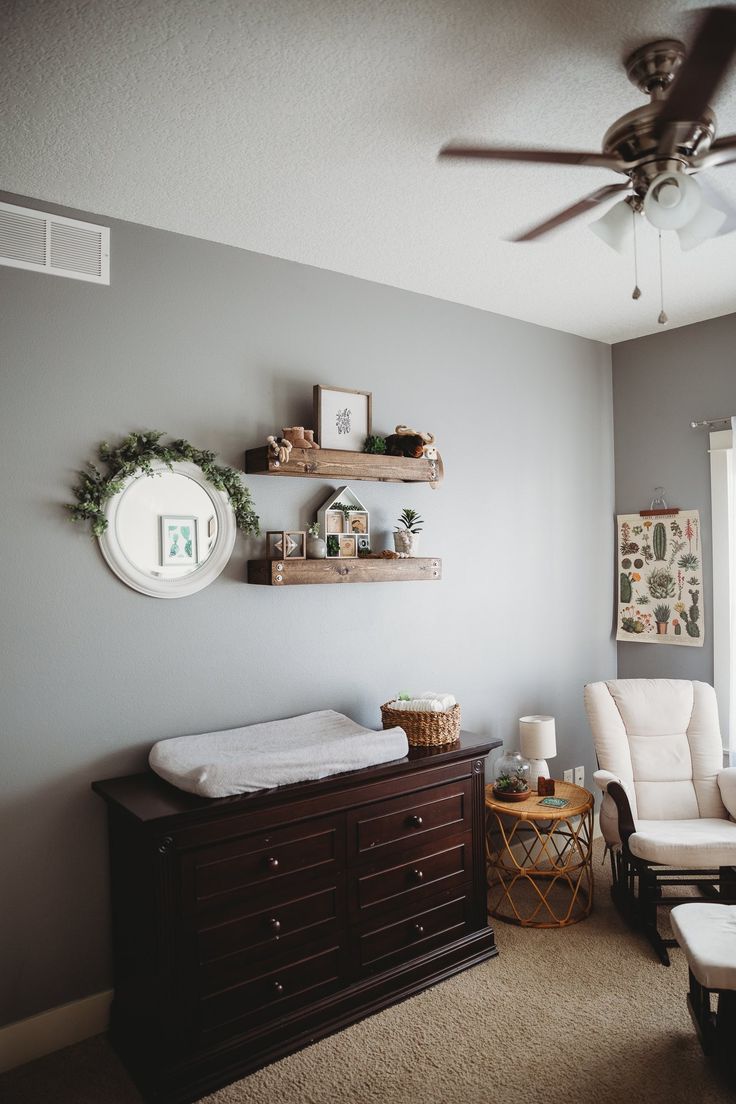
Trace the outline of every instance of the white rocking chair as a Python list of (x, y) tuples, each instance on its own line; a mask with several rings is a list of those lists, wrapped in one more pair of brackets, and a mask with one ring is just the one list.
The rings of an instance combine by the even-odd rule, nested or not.
[(584, 695), (599, 766), (593, 777), (604, 794), (600, 814), (601, 829), (611, 856), (613, 900), (621, 913), (644, 932), (664, 965), (669, 965), (668, 947), (677, 945), (675, 939), (663, 939), (657, 928), (657, 907), (692, 902), (692, 896), (663, 895), (663, 887), (698, 887), (707, 895), (729, 903), (736, 903), (736, 822), (736, 768), (723, 768), (723, 755), (715, 691), (707, 683), (664, 679), (629, 679), (587, 684)]

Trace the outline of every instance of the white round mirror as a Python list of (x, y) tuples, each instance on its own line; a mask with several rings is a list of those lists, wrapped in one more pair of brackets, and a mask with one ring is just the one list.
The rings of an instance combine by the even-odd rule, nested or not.
[(100, 538), (100, 548), (109, 566), (126, 584), (146, 595), (164, 598), (177, 598), (193, 594), (208, 585), (222, 572), (230, 557), (235, 542), (236, 520), (228, 495), (210, 484), (199, 467), (193, 463), (176, 462), (169, 466), (154, 462), (151, 475), (139, 471), (126, 480), (122, 490), (107, 501), (105, 509), (107, 528)]

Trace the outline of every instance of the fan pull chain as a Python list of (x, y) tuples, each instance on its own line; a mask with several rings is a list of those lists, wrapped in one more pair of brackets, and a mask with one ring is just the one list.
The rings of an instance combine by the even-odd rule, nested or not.
[(658, 318), (658, 323), (663, 325), (667, 324), (669, 320), (664, 308), (663, 279), (662, 239), (662, 233), (660, 229), (658, 236), (659, 238), (659, 264), (660, 286), (660, 303), (661, 309)]
[(638, 300), (641, 296), (642, 292), (638, 284), (638, 265), (637, 242), (636, 228), (637, 224), (637, 214), (632, 206), (631, 211), (633, 223), (633, 248), (635, 285), (632, 294), (632, 300)]

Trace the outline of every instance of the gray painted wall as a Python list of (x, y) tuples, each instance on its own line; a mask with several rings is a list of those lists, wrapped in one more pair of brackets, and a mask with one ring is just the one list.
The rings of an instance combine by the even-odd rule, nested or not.
[[(110, 986), (106, 841), (103, 804), (88, 789), (92, 780), (142, 769), (154, 740), (332, 707), (378, 728), (380, 703), (402, 689), (447, 688), (462, 702), (464, 728), (514, 741), (518, 715), (540, 711), (558, 717), (558, 771), (580, 761), (594, 768), (580, 694), (585, 681), (616, 675), (610, 608), (613, 477), (610, 350), (601, 344), (399, 290), (195, 239), (112, 221), (112, 285), (108, 288), (6, 268), (0, 269), (0, 349), (4, 583), (0, 603), (5, 642), (2, 667), (3, 905), (0, 911), (0, 1022), (11, 1021)], [(284, 424), (310, 423), (312, 384), (317, 382), (373, 390), (375, 429), (387, 431), (400, 421), (436, 431), (447, 469), (442, 489), (363, 483), (358, 490), (372, 512), (373, 533), (389, 533), (402, 506), (417, 507), (425, 517), (424, 551), (444, 557), (443, 583), (273, 590), (244, 584), (246, 542), (240, 536), (229, 568), (211, 588), (179, 602), (148, 599), (125, 587), (106, 567), (94, 542), (63, 514), (75, 473), (102, 439), (114, 440), (131, 428), (156, 427), (218, 451), (226, 463), (239, 466), (244, 451)], [(304, 527), (335, 483), (249, 478), (264, 528)]]
[(711, 544), (710, 473), (707, 431), (690, 429), (690, 421), (736, 415), (736, 372), (733, 361), (736, 344), (736, 314), (730, 315), (619, 344), (613, 347), (616, 509), (618, 513), (634, 512), (649, 505), (655, 485), (665, 486), (670, 504), (700, 509), (703, 546), (705, 635), (703, 648), (668, 647), (625, 642), (618, 645), (619, 677), (672, 677), (713, 681)]

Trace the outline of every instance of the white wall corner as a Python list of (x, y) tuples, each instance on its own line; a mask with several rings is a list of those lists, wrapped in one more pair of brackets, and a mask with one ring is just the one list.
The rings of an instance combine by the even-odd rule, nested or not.
[(8, 1070), (107, 1030), (113, 993), (109, 990), (46, 1011), (0, 1028), (0, 1073)]

